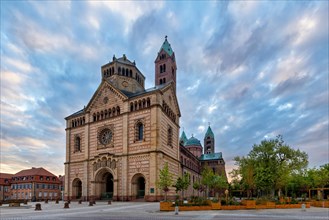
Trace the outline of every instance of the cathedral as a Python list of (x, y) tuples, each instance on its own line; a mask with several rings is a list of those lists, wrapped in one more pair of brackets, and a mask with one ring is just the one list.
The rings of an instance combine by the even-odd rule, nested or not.
[[(200, 174), (203, 166), (207, 165), (216, 172), (226, 177), (225, 164), (221, 153), (215, 153), (214, 135), (209, 125), (204, 141), (204, 150), (199, 140), (193, 137), (188, 140), (184, 132), (179, 138), (179, 122), (181, 115), (176, 94), (176, 73), (177, 69), (175, 54), (166, 37), (155, 59), (155, 87), (145, 89), (145, 78), (136, 65), (135, 61), (131, 61), (124, 55), (119, 58), (114, 57), (111, 61), (101, 67), (101, 82), (87, 105), (82, 109), (65, 118), (66, 122), (66, 151), (65, 172), (65, 199), (110, 199), (124, 201), (134, 200), (140, 198), (146, 201), (157, 201), (163, 198), (163, 192), (156, 186), (160, 171), (166, 162), (175, 179), (187, 172), (191, 175), (191, 185), (187, 193), (192, 195), (193, 191), (192, 185), (196, 181), (200, 181)], [(176, 194), (173, 187), (168, 194), (173, 198)]]

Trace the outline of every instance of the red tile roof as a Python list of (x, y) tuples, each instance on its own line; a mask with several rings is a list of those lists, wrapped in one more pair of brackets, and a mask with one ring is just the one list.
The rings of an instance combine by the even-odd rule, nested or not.
[(41, 167), (39, 168), (31, 167), (33, 168), (29, 169), (23, 170), (13, 175), (14, 177), (29, 176), (48, 176), (57, 177), (57, 176), (53, 174)]
[(13, 174), (4, 173), (0, 173), (0, 178), (9, 179), (11, 179), (13, 176)]

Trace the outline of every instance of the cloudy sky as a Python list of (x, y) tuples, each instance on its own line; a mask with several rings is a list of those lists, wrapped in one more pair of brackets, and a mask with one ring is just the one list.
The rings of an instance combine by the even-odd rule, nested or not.
[(138, 68), (146, 75), (146, 88), (154, 86), (154, 61), (166, 34), (176, 55), (178, 84), (177, 93), (182, 115), (180, 125), (189, 137), (193, 136), (203, 140), (209, 121), (216, 137), (216, 151), (222, 151), (229, 172), (234, 163), (234, 156), (247, 154), (256, 142), (282, 134), (285, 141), (295, 149), (300, 149), (309, 153), (309, 167), (322, 165), (328, 161), (328, 1), (282, 1), (274, 3), (264, 1), (204, 2), (154, 1), (150, 2), (80, 1), (1, 1), (1, 172), (15, 173), (22, 169), (41, 166), (56, 174), (64, 174), (65, 150), (65, 117), (81, 109), (90, 99), (101, 81), (100, 66), (109, 62), (114, 54), (118, 57), (125, 53), (130, 60), (135, 60)]

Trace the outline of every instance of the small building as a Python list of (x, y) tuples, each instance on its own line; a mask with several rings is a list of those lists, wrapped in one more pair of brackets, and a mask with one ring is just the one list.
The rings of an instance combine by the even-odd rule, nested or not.
[(10, 189), (11, 181), (13, 174), (4, 173), (0, 173), (0, 201), (4, 201), (5, 200), (10, 199), (11, 191)]
[(38, 200), (45, 200), (47, 199), (52, 200), (60, 197), (60, 187), (61, 183), (58, 177), (41, 167), (37, 168), (33, 167), (30, 169), (23, 170), (13, 175), (11, 179), (11, 199), (23, 199), (35, 201)]

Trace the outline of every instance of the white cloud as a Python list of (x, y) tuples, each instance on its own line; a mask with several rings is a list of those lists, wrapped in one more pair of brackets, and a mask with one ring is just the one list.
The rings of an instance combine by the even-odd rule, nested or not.
[(292, 108), (294, 106), (290, 103), (286, 103), (282, 105), (281, 105), (278, 107), (277, 108), (278, 111), (288, 110)]
[(92, 0), (88, 3), (93, 7), (107, 7), (110, 11), (114, 13), (123, 20), (124, 24), (124, 34), (126, 37), (129, 33), (131, 29), (132, 25), (137, 19), (145, 14), (151, 13), (152, 11), (159, 10), (164, 6), (164, 2), (162, 1), (149, 2), (131, 1), (94, 1)]

